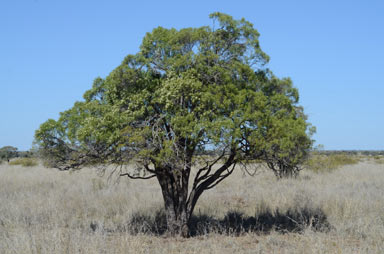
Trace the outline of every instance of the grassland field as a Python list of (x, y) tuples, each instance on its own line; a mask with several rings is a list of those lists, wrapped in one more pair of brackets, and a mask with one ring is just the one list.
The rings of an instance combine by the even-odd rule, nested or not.
[(39, 165), (27, 167), (5, 163), (0, 164), (0, 253), (30, 254), (37, 253), (216, 253), (378, 253), (384, 253), (384, 164), (381, 157), (351, 162), (332, 170), (303, 170), (297, 178), (277, 180), (272, 172), (261, 167), (255, 176), (248, 176), (239, 167), (234, 173), (215, 188), (204, 193), (198, 203), (194, 213), (193, 236), (189, 238), (169, 238), (164, 235), (164, 220), (161, 210), (163, 204), (159, 186), (156, 180), (108, 179), (108, 175), (100, 177), (94, 169), (90, 168), (72, 172), (62, 172)]

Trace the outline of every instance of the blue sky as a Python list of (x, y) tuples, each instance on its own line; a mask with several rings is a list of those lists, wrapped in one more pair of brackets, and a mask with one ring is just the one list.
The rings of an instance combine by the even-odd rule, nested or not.
[(357, 1), (257, 1), (238, 0), (234, 1), (150, 1), (89, 1), (21, 0), (7, 1), (0, 1), (0, 146), (11, 145), (23, 150), (31, 149), (34, 132), (48, 118), (57, 119), (59, 113), (71, 107), (76, 100), (81, 100), (83, 93), (91, 87), (94, 77), (104, 77), (120, 64), (125, 55), (136, 53), (144, 35), (157, 26), (181, 28), (211, 25), (208, 15), (216, 11), (227, 13), (238, 19), (243, 17), (253, 23), (260, 33), (261, 48), (272, 58), (268, 66), (279, 77), (291, 77), (300, 94), (300, 98), (311, 123), (317, 127), (316, 141), (327, 149), (369, 149), (384, 150), (384, 1), (375, 0)]

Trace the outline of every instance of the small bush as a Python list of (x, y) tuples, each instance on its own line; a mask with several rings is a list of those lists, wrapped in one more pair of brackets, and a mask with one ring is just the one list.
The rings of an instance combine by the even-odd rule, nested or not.
[(33, 158), (20, 158), (18, 159), (12, 160), (12, 161), (8, 163), (11, 165), (21, 165), (25, 167), (37, 166), (38, 164), (37, 160)]
[(377, 155), (373, 157), (375, 163), (380, 164), (384, 164), (384, 156)]
[(343, 153), (337, 154), (328, 154), (328, 155), (317, 153), (313, 153), (305, 163), (304, 166), (308, 169), (313, 171), (317, 173), (325, 172), (329, 172), (346, 165), (351, 165), (356, 164), (360, 161), (358, 157), (357, 156)]

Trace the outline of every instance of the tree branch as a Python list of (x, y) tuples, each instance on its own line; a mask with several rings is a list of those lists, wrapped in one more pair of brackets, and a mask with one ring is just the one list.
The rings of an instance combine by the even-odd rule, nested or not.
[[(225, 156), (225, 149), (223, 149), (223, 153), (215, 160), (209, 165), (209, 162), (206, 162), (207, 165), (204, 167), (199, 169), (195, 177), (193, 185), (194, 187), (200, 182), (208, 177), (209, 177), (209, 173), (211, 172), (213, 166)], [(206, 171), (202, 176), (199, 175)]]
[(146, 177), (137, 176), (133, 176), (128, 173), (123, 173), (119, 175), (122, 176), (127, 176), (132, 179), (140, 179), (145, 180), (150, 179), (157, 176), (156, 175), (156, 174), (151, 175)]
[[(236, 164), (235, 157), (237, 153), (236, 152), (236, 148), (232, 147), (230, 155), (225, 163), (211, 175), (207, 176), (205, 180), (199, 184), (196, 183), (195, 182), (188, 199), (187, 202), (188, 211), (190, 212), (194, 210), (193, 209), (198, 199), (205, 189), (206, 190), (212, 188), (232, 173), (235, 165), (233, 164)], [(233, 166), (233, 168), (227, 173), (223, 175), (221, 174), (231, 166)]]
[(227, 169), (228, 172), (226, 174), (222, 175), (220, 175), (219, 179), (215, 182), (207, 187), (206, 186), (206, 190), (210, 189), (214, 187), (227, 177), (233, 172), (236, 165), (236, 163), (233, 163), (233, 165), (231, 169), (229, 170)]

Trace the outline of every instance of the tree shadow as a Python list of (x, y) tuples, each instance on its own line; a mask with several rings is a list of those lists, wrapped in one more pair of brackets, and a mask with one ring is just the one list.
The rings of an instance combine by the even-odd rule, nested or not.
[[(278, 211), (272, 212), (268, 211), (254, 216), (247, 216), (240, 212), (236, 211), (229, 211), (223, 219), (217, 219), (211, 216), (204, 214), (194, 215), (191, 219), (189, 226), (191, 237), (196, 236), (205, 235), (211, 233), (215, 233), (227, 235), (240, 235), (246, 233), (267, 234), (273, 231), (281, 233), (290, 233), (288, 232), (300, 233), (309, 228), (314, 231), (327, 232), (332, 228), (324, 212), (318, 208), (301, 208), (303, 209), (290, 210), (283, 212)], [(109, 232), (128, 232), (133, 235), (140, 234), (146, 234), (160, 236), (166, 234), (166, 219), (164, 210), (158, 210), (152, 216), (139, 213), (134, 214), (128, 222), (124, 225), (119, 225), (114, 229), (103, 229)], [(97, 228), (92, 223), (90, 226), (94, 232)]]
[(240, 212), (234, 211), (229, 211), (221, 221), (205, 215), (200, 215), (192, 217), (190, 225), (191, 236), (197, 236), (215, 232), (215, 233), (231, 235), (239, 235), (250, 232), (258, 234), (266, 234), (275, 231), (282, 233), (287, 233), (292, 232), (301, 233), (306, 229), (310, 228), (314, 231), (328, 232), (331, 228), (331, 227), (324, 212), (320, 209), (314, 209), (305, 208), (298, 210), (289, 210), (284, 213), (278, 211), (274, 212), (266, 212), (253, 216), (247, 216)]

